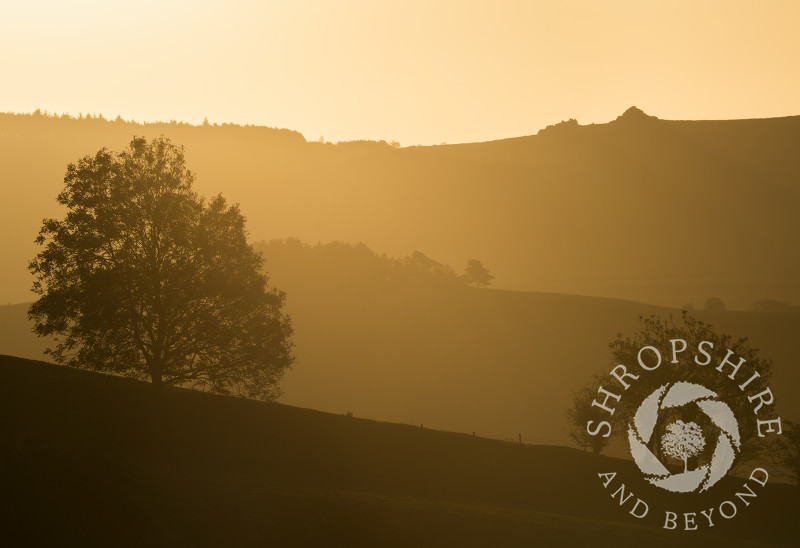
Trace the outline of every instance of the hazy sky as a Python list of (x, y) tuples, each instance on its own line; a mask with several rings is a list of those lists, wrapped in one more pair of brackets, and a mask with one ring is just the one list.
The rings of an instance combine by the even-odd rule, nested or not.
[(309, 140), (394, 139), (405, 145), (484, 140), (535, 133), (540, 127), (572, 117), (584, 123), (609, 121), (633, 104), (654, 115), (673, 119), (763, 117), (800, 114), (800, 72), (796, 67), (800, 46), (800, 2), (670, 1), (591, 2), (341, 1), (93, 1), (4, 1), (0, 18), (0, 111), (91, 112), (141, 121), (170, 120), (252, 123), (300, 130)]

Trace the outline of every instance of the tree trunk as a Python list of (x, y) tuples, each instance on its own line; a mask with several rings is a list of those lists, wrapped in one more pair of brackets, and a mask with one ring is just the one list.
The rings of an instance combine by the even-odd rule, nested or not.
[(151, 382), (155, 393), (162, 393), (163, 383), (162, 371), (160, 367), (151, 367)]

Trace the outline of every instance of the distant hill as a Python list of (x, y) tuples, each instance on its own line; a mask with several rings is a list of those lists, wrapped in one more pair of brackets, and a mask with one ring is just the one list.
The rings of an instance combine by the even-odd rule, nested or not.
[[(310, 246), (295, 240), (260, 243), (273, 284), (287, 292), (287, 309), (293, 319), (298, 364), (285, 377), (283, 403), (338, 413), (352, 412), (357, 416), (469, 433), (500, 439), (518, 439), (533, 443), (570, 444), (562, 412), (569, 406), (572, 391), (584, 385), (594, 374), (609, 370), (609, 342), (619, 333), (632, 334), (640, 315), (679, 315), (681, 311), (627, 301), (567, 295), (469, 288), (453, 279), (452, 273), (435, 261), (417, 254), (399, 261), (378, 255), (365, 246), (337, 243)], [(796, 335), (800, 330), (800, 315), (725, 311), (695, 313), (724, 332), (749, 338), (762, 355), (775, 360), (773, 386), (780, 411), (787, 418), (800, 419), (800, 403), (792, 394), (800, 385), (800, 371), (796, 366)], [(0, 308), (0, 352), (41, 359), (45, 343), (30, 333), (24, 304)]]
[[(601, 542), (621, 548), (639, 546), (790, 546), (797, 540), (792, 518), (796, 512), (793, 489), (771, 484), (735, 520), (719, 522), (712, 532), (675, 533), (637, 523), (611, 500), (596, 475), (598, 469), (628, 470), (632, 464), (563, 448), (518, 445), (404, 425), (377, 422), (297, 408), (170, 389), (157, 399), (145, 383), (0, 355), (0, 537), (7, 546), (409, 546), (589, 546)], [(742, 482), (725, 480), (714, 488), (714, 498), (730, 496)], [(670, 503), (650, 498), (651, 505)]]
[(198, 190), (207, 195), (221, 193), (241, 204), (254, 240), (297, 236), (304, 241), (363, 241), (375, 250), (402, 257), (417, 249), (459, 270), (471, 259), (478, 258), (494, 273), (497, 288), (601, 296), (674, 306), (718, 296), (732, 308), (743, 309), (763, 299), (800, 305), (800, 255), (791, 235), (799, 234), (800, 117), (723, 121), (662, 121), (633, 108), (610, 123), (581, 126), (574, 120), (546, 128), (531, 136), (474, 144), (397, 148), (381, 142), (311, 143), (294, 131), (252, 127), (172, 124), (141, 124), (92, 118), (80, 120), (33, 115), (0, 114), (0, 178), (7, 193), (0, 208), (0, 230), (4, 235), (4, 260), (0, 268), (0, 303), (29, 301), (30, 279), (24, 267), (36, 251), (33, 242), (43, 217), (61, 214), (55, 202), (67, 163), (105, 147), (118, 151), (135, 134), (151, 137), (163, 133), (186, 146), (188, 163), (198, 173)]

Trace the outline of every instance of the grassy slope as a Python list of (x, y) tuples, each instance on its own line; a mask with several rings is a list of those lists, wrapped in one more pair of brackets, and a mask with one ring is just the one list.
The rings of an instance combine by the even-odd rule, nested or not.
[[(632, 334), (640, 314), (680, 314), (676, 311), (631, 302), (576, 296), (424, 286), (390, 287), (347, 278), (333, 280), (324, 264), (309, 263), (308, 269), (286, 266), (276, 254), (270, 262), (275, 284), (288, 292), (287, 308), (293, 317), (298, 365), (285, 377), (283, 403), (338, 413), (350, 410), (357, 416), (470, 433), (501, 439), (522, 437), (529, 443), (569, 444), (561, 412), (570, 404), (571, 392), (608, 367), (608, 344), (618, 332)], [(779, 411), (790, 420), (800, 418), (800, 401), (791, 396), (800, 385), (800, 370), (792, 366), (795, 354), (794, 338), (800, 327), (800, 316), (727, 312), (715, 314), (697, 313), (731, 335), (749, 337), (753, 344), (775, 361), (773, 386)], [(0, 306), (0, 352), (40, 359), (45, 343), (30, 333), (25, 317), (26, 305)], [(304, 276), (308, 273), (323, 272), (323, 276)]]
[[(670, 546), (678, 540), (687, 545), (716, 546), (721, 542), (702, 533), (677, 536), (637, 524), (611, 502), (595, 476), (599, 469), (625, 469), (629, 464), (564, 448), (515, 445), (463, 435), (333, 415), (310, 410), (174, 390), (155, 400), (146, 383), (61, 368), (44, 363), (4, 356), (0, 358), (0, 512), (4, 536), (16, 545), (31, 544), (189, 546), (213, 545), (502, 546), (544, 544), (550, 546), (612, 545), (617, 546)], [(795, 539), (787, 521), (797, 508), (788, 487), (769, 486), (768, 491), (735, 520), (714, 529), (731, 547), (752, 545), (746, 538), (788, 545)], [(725, 483), (716, 488), (717, 497), (732, 487)]]

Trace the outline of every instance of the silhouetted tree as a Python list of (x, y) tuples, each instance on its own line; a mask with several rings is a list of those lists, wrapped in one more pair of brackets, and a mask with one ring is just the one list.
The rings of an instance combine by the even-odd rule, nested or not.
[(783, 469), (782, 473), (791, 479), (800, 490), (800, 425), (791, 421), (782, 420), (782, 435), (775, 439), (770, 453), (774, 463), (780, 465)]
[[(716, 331), (712, 325), (697, 319), (687, 311), (683, 311), (680, 320), (664, 319), (658, 316), (641, 317), (639, 326), (631, 338), (619, 334), (610, 345), (612, 365), (625, 364), (629, 372), (642, 373), (636, 364), (639, 350), (647, 345), (657, 348), (662, 356), (662, 365), (646, 374), (648, 382), (632, 382), (619, 402), (613, 402), (617, 412), (609, 419), (618, 423), (614, 430), (617, 435), (627, 438), (627, 423), (643, 400), (656, 387), (678, 381), (692, 382), (712, 388), (732, 409), (737, 418), (753, 415), (753, 407), (747, 396), (766, 389), (772, 373), (772, 361), (759, 357), (758, 350), (749, 345), (746, 338), (735, 339), (727, 334)], [(680, 412), (675, 409), (663, 409), (665, 421), (659, 421), (651, 441), (653, 451), (658, 453), (657, 442), (664, 435), (666, 425), (677, 419), (702, 423), (708, 418), (695, 406), (685, 406)], [(739, 425), (742, 446), (737, 458), (737, 465), (757, 458), (764, 445), (757, 440), (755, 421), (741, 421)], [(746, 361), (736, 377), (737, 382), (720, 382), (720, 372), (715, 368), (726, 357), (728, 349), (733, 351), (737, 359), (742, 356)], [(704, 356), (696, 354), (699, 341), (710, 341), (714, 349), (706, 349), (711, 357), (709, 366), (698, 366), (694, 361), (695, 354), (704, 360)], [(600, 385), (618, 394), (624, 393), (621, 384), (609, 375), (600, 377)], [(687, 349), (680, 354), (678, 363), (672, 364), (672, 339), (681, 339), (687, 342)], [(738, 387), (751, 376), (754, 370), (760, 375), (750, 382), (746, 393)], [(653, 363), (656, 358), (648, 353), (644, 359)], [(732, 368), (727, 367), (724, 374), (729, 375)]]
[(417, 283), (436, 283), (440, 285), (461, 285), (462, 281), (452, 268), (436, 261), (428, 257), (423, 253), (415, 250), (412, 254), (402, 259), (393, 261), (391, 276), (393, 280)]
[(718, 297), (711, 297), (705, 301), (704, 306), (704, 310), (709, 311), (722, 311), (726, 310), (725, 303)]
[(467, 283), (476, 287), (487, 286), (490, 284), (494, 276), (490, 274), (489, 270), (485, 268), (479, 260), (472, 259), (468, 261), (463, 278)]
[(605, 419), (599, 416), (598, 408), (591, 404), (597, 394), (597, 386), (592, 385), (581, 388), (573, 393), (573, 405), (565, 411), (569, 435), (577, 445), (585, 450), (590, 449), (598, 455), (608, 445), (610, 438), (599, 435), (591, 436), (587, 429), (587, 422), (593, 420), (597, 422)]
[(278, 381), (293, 362), (290, 318), (281, 312), (285, 294), (269, 287), (262, 271), (263, 258), (246, 242), (245, 221), (237, 206), (229, 206), (220, 195), (205, 203), (192, 189), (194, 177), (185, 164), (183, 149), (162, 137), (149, 142), (143, 138), (134, 138), (126, 150), (117, 154), (104, 149), (69, 165), (58, 201), (68, 209), (64, 219), (46, 219), (36, 242), (45, 247), (30, 264), (38, 299), (28, 310), (39, 336), (55, 335), (57, 345), (48, 351), (58, 363), (151, 379), (154, 386), (184, 384), (224, 394), (239, 394), (261, 399), (272, 399), (279, 394)]

